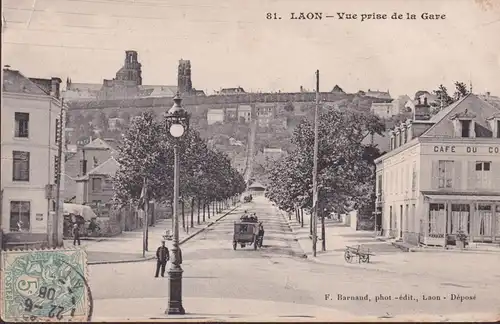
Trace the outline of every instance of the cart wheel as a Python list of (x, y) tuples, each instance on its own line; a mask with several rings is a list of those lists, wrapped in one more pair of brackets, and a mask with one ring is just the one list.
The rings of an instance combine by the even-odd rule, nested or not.
[(350, 252), (349, 251), (345, 251), (344, 257), (346, 262), (351, 263), (353, 258)]
[(236, 250), (237, 246), (237, 243), (235, 242), (233, 242), (233, 250)]
[(369, 256), (367, 255), (363, 255), (359, 257), (361, 262), (364, 263), (368, 263), (369, 259)]

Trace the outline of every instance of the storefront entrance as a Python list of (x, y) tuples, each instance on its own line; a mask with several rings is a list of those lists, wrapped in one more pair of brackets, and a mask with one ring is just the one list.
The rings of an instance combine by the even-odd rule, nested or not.
[(433, 195), (428, 204), (428, 216), (424, 220), (422, 236), (424, 236), (423, 243), (429, 245), (439, 245), (454, 244), (456, 239), (456, 235), (462, 232), (468, 237), (469, 242), (500, 242), (500, 201), (500, 197), (490, 196), (486, 197), (482, 196), (435, 196)]
[(476, 218), (477, 222), (475, 223), (473, 228), (472, 237), (474, 241), (485, 242), (492, 242), (495, 234), (493, 230), (494, 225), (493, 211), (494, 205), (480, 203), (482, 204), (476, 204)]

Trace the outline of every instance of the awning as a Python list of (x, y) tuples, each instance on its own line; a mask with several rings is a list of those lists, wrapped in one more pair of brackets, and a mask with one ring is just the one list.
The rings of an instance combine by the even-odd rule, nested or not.
[(500, 202), (500, 196), (488, 196), (468, 195), (424, 195), (425, 198), (432, 200), (439, 200), (444, 201), (442, 200), (463, 201), (470, 201), (468, 202), (477, 201), (489, 201)]
[(91, 207), (87, 205), (64, 203), (63, 205), (64, 215), (66, 215), (73, 214), (78, 215), (84, 218), (84, 220), (89, 221), (93, 218), (96, 218), (97, 216), (93, 211)]

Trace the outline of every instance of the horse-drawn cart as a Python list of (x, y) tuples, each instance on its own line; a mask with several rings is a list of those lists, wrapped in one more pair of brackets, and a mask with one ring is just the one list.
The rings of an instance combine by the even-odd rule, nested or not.
[(347, 246), (346, 247), (344, 255), (344, 258), (348, 263), (352, 263), (353, 259), (356, 258), (358, 259), (358, 263), (369, 263), (370, 257), (375, 255), (369, 252), (371, 251), (368, 249), (363, 248), (363, 246), (359, 245), (357, 247)]
[(258, 235), (258, 222), (251, 222), (241, 221), (239, 222), (235, 222), (234, 225), (233, 244), (233, 248), (235, 251), (238, 244), (243, 248), (247, 245), (253, 245), (255, 250), (262, 245), (261, 241)]

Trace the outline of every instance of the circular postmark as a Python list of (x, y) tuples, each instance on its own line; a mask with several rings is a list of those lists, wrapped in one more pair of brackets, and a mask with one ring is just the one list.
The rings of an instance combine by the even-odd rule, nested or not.
[(3, 312), (6, 319), (14, 319), (23, 321), (72, 321), (87, 320), (89, 313), (88, 305), (89, 288), (84, 276), (86, 264), (85, 259), (79, 251), (40, 250), (27, 253), (14, 253), (9, 259), (8, 264), (4, 266), (3, 283), (4, 289)]

